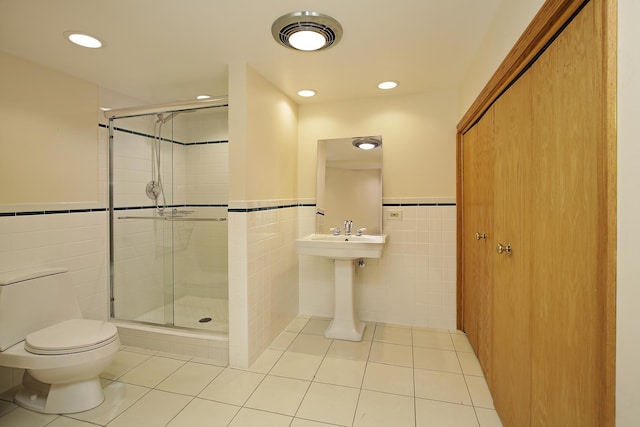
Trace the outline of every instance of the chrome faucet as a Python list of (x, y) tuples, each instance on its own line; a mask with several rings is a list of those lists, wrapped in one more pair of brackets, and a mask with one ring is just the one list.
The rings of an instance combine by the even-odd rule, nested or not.
[(345, 236), (347, 236), (351, 235), (352, 223), (353, 225), (352, 220), (345, 220), (344, 225), (344, 230)]

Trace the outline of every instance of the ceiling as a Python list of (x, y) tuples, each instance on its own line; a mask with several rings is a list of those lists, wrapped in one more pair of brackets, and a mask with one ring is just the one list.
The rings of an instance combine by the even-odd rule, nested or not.
[[(458, 87), (502, 0), (300, 0), (102, 0), (0, 0), (0, 50), (70, 74), (149, 104), (190, 101), (200, 94), (227, 95), (228, 63), (245, 62), (298, 103), (322, 102), (449, 89)], [(335, 47), (319, 52), (298, 52), (277, 45), (271, 34), (271, 25), (280, 15), (299, 10), (309, 10), (327, 14), (338, 20), (344, 29), (343, 39)], [(100, 49), (85, 49), (69, 43), (62, 34), (69, 30), (86, 32), (102, 39), (106, 45)], [(384, 93), (375, 86), (383, 80), (397, 80), (400, 86)], [(318, 93), (314, 98), (300, 98), (296, 91), (305, 88), (315, 89)]]

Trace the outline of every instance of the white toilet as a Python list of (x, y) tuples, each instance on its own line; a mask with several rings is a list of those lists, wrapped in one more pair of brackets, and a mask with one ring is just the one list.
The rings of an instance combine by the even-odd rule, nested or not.
[(0, 273), (0, 366), (25, 369), (21, 390), (14, 397), (16, 404), (34, 411), (51, 414), (74, 413), (88, 410), (97, 406), (105, 399), (98, 375), (111, 363), (120, 345), (116, 327), (107, 322), (83, 319), (77, 301), (69, 273), (64, 269), (48, 269), (11, 273)]

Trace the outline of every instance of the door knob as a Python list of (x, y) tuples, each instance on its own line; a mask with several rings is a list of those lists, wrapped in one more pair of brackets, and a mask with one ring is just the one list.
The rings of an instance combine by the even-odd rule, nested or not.
[(496, 252), (499, 254), (505, 253), (510, 256), (512, 253), (512, 248), (510, 244), (503, 245), (500, 243), (498, 243), (496, 248)]
[(475, 235), (476, 240), (484, 239), (488, 238), (487, 237), (486, 233), (482, 233), (476, 232)]

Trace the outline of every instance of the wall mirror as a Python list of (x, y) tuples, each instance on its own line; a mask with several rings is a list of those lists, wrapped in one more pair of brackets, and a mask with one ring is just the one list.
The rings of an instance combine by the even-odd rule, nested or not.
[[(348, 219), (353, 221), (353, 234), (357, 228), (366, 228), (365, 234), (382, 234), (382, 136), (365, 136), (344, 138), (319, 140), (317, 158), (316, 233), (329, 234), (332, 227), (339, 227), (343, 230), (344, 221)], [(364, 144), (370, 144), (375, 146), (367, 150)]]

